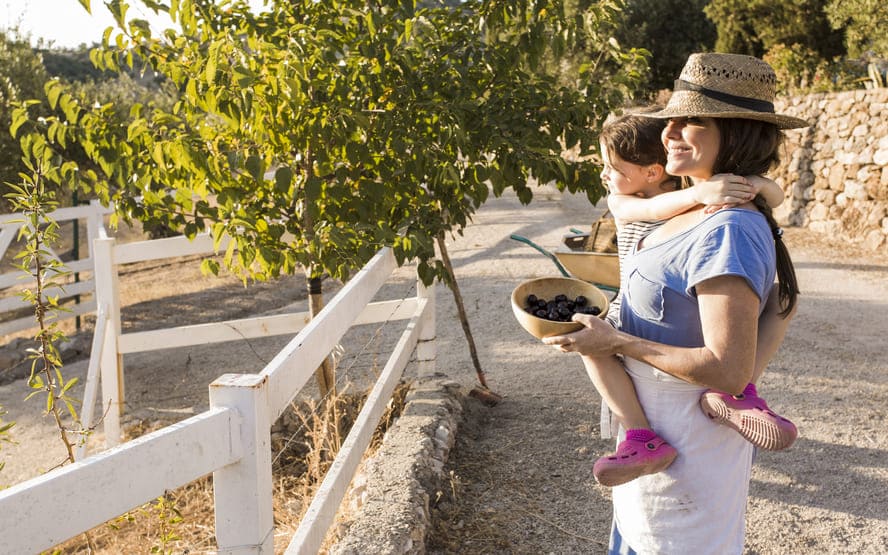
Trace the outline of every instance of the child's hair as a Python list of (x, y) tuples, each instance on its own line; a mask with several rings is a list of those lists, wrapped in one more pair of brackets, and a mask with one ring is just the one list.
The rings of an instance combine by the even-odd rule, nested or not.
[[(629, 163), (644, 166), (658, 164), (665, 167), (667, 161), (665, 148), (661, 139), (661, 134), (666, 125), (666, 121), (632, 114), (626, 114), (606, 123), (603, 127), (599, 139), (610, 157), (616, 156)], [(676, 189), (680, 187), (680, 180), (670, 175), (670, 179), (663, 184), (666, 190)]]

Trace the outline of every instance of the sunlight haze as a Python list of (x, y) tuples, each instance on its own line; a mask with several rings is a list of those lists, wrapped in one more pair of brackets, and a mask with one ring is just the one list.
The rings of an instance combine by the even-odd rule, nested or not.
[[(18, 27), (23, 36), (30, 38), (33, 45), (41, 38), (45, 44), (58, 48), (75, 48), (82, 44), (89, 45), (100, 42), (105, 28), (114, 25), (114, 20), (101, 0), (91, 0), (92, 15), (88, 13), (77, 0), (0, 0), (0, 28), (4, 31)], [(133, 1), (127, 17), (148, 20), (152, 25), (153, 33), (172, 26), (166, 14), (157, 15)], [(265, 4), (264, 0), (250, 0), (249, 4), (255, 12)]]

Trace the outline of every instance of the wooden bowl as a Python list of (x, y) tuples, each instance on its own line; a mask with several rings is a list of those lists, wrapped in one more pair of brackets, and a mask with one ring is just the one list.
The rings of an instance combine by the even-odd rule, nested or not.
[(541, 338), (570, 333), (583, 328), (582, 324), (570, 321), (566, 322), (553, 321), (531, 314), (524, 309), (527, 297), (532, 294), (538, 298), (553, 300), (558, 294), (563, 294), (572, 300), (579, 296), (584, 296), (588, 301), (588, 306), (597, 306), (601, 311), (598, 316), (602, 318), (606, 315), (609, 304), (607, 296), (597, 287), (580, 279), (560, 277), (548, 277), (528, 280), (518, 285), (511, 294), (511, 303), (514, 315), (523, 328), (536, 338)]

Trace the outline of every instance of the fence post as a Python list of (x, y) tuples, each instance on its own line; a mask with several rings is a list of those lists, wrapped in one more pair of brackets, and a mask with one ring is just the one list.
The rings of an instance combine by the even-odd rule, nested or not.
[(233, 452), (239, 455), (240, 461), (213, 472), (213, 480), (215, 507), (215, 525), (218, 555), (272, 554), (274, 534), (270, 432), (271, 427), (267, 376), (225, 374), (210, 384), (209, 397), (211, 407), (233, 407), (240, 415), (240, 436), (231, 438)]
[[(84, 430), (92, 430), (95, 409), (95, 404), (99, 383), (99, 367), (100, 357), (90, 356), (83, 400), (81, 407), (81, 423)], [(108, 325), (107, 310), (103, 305), (98, 305), (96, 323), (90, 353), (99, 353), (103, 352), (108, 335), (107, 329)], [(84, 435), (77, 447), (76, 460), (81, 460), (86, 457), (89, 435)]]
[(103, 208), (98, 200), (91, 200), (89, 206), (91, 210), (87, 219), (87, 235), (88, 257), (94, 257), (94, 241), (98, 238), (108, 238), (104, 228), (103, 213)]
[(425, 311), (419, 322), (419, 334), (416, 349), (418, 368), (420, 375), (427, 375), (434, 372), (436, 355), (436, 325), (435, 284), (425, 287), (421, 280), (417, 280), (417, 297), (427, 299), (427, 303)]
[(119, 445), (121, 438), (120, 420), (124, 404), (124, 380), (122, 355), (118, 351), (118, 338), (121, 333), (120, 308), (117, 269), (114, 259), (114, 253), (116, 240), (112, 238), (97, 238), (94, 242), (94, 274), (97, 306), (107, 308), (107, 321), (105, 341), (100, 356), (102, 403), (104, 415), (103, 423), (106, 447)]

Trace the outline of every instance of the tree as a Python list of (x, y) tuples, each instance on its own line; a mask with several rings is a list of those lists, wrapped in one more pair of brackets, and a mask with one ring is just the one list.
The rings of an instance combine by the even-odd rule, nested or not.
[(627, 47), (645, 48), (651, 52), (650, 65), (651, 71), (648, 87), (654, 90), (671, 89), (687, 59), (688, 55), (695, 52), (711, 51), (715, 44), (716, 36), (716, 27), (706, 16), (703, 10), (710, 0), (679, 1), (675, 0), (631, 0), (627, 2), (625, 20), (620, 27), (617, 35), (619, 42)]
[(56, 49), (50, 46), (36, 49), (42, 58), (47, 72), (52, 76), (61, 78), (69, 82), (100, 81), (116, 77), (116, 73), (99, 71), (91, 62), (89, 56), (90, 47), (83, 45), (77, 48)]
[(831, 0), (826, 6), (825, 10), (830, 24), (836, 30), (845, 29), (845, 46), (849, 55), (855, 57), (888, 60), (888, 34), (884, 31), (888, 25), (888, 4), (875, 0)]
[[(14, 29), (0, 35), (0, 128), (8, 130), (15, 104), (27, 99), (44, 99), (43, 86), (49, 77), (43, 65), (41, 58), (31, 47), (27, 37), (21, 35)], [(4, 133), (0, 135), (0, 197), (0, 211), (7, 212), (11, 210), (5, 196), (9, 189), (6, 183), (18, 181), (18, 175), (26, 169), (21, 160), (21, 152), (18, 141)], [(48, 110), (35, 107), (33, 114), (34, 118), (49, 114)]]
[[(14, 129), (41, 129), (52, 145), (79, 144), (97, 167), (65, 176), (95, 189), (106, 201), (114, 200), (122, 217), (167, 225), (191, 236), (207, 228), (218, 242), (226, 235), (234, 238), (224, 256), (224, 266), (245, 279), (265, 279), (304, 268), (313, 294), (323, 274), (345, 280), (384, 244), (392, 246), (399, 261), (416, 260), (422, 281), (454, 280), (434, 247), (446, 233), (459, 233), (488, 196), (512, 187), (525, 204), (531, 201), (530, 177), (598, 199), (603, 193), (594, 162), (587, 158), (595, 150), (599, 125), (637, 83), (642, 55), (604, 40), (578, 74), (580, 87), (559, 85), (543, 67), (547, 52), (557, 56), (597, 25), (593, 17), (566, 18), (561, 2), (495, 0), (418, 8), (411, 1), (277, 1), (265, 12), (253, 15), (242, 1), (181, 0), (170, 7), (144, 0), (145, 7), (169, 14), (182, 28), (154, 38), (146, 22), (126, 19), (127, 3), (108, 3), (122, 33), (109, 32), (91, 57), (101, 70), (121, 71), (138, 60), (168, 79), (182, 95), (170, 110), (155, 104), (132, 106), (133, 120), (125, 126), (110, 106), (88, 106), (59, 81), (49, 83), (46, 94), (58, 118), (15, 122)], [(582, 158), (571, 163), (561, 155), (566, 147), (577, 147)], [(614, 72), (605, 76), (602, 61), (613, 62)], [(206, 270), (220, 270), (209, 260)]]
[[(629, 50), (612, 41), (620, 39), (620, 31), (623, 26), (628, 3), (623, 0), (565, 0), (564, 5), (565, 18), (576, 20), (576, 36), (560, 51), (549, 51), (544, 56), (545, 63), (541, 69), (546, 73), (555, 77), (560, 85), (575, 87), (580, 83), (591, 83), (601, 79), (607, 80), (620, 79), (624, 76), (631, 77), (631, 84), (625, 82), (621, 92), (630, 99), (640, 92), (640, 86), (649, 70), (648, 61), (649, 53), (643, 44), (636, 44), (637, 48)], [(631, 57), (623, 56), (609, 56), (606, 44), (634, 53)], [(614, 90), (621, 90), (619, 84), (611, 82), (607, 85)], [(583, 74), (583, 79), (577, 79)]]
[(774, 46), (780, 44), (788, 46), (798, 45), (803, 48), (817, 53), (823, 60), (829, 60), (844, 53), (842, 29), (834, 29), (829, 23), (824, 10), (829, 0), (794, 0), (790, 2), (771, 2), (767, 0), (713, 0), (704, 9), (705, 14), (716, 24), (718, 37), (715, 44), (715, 51), (745, 54), (761, 57)]

